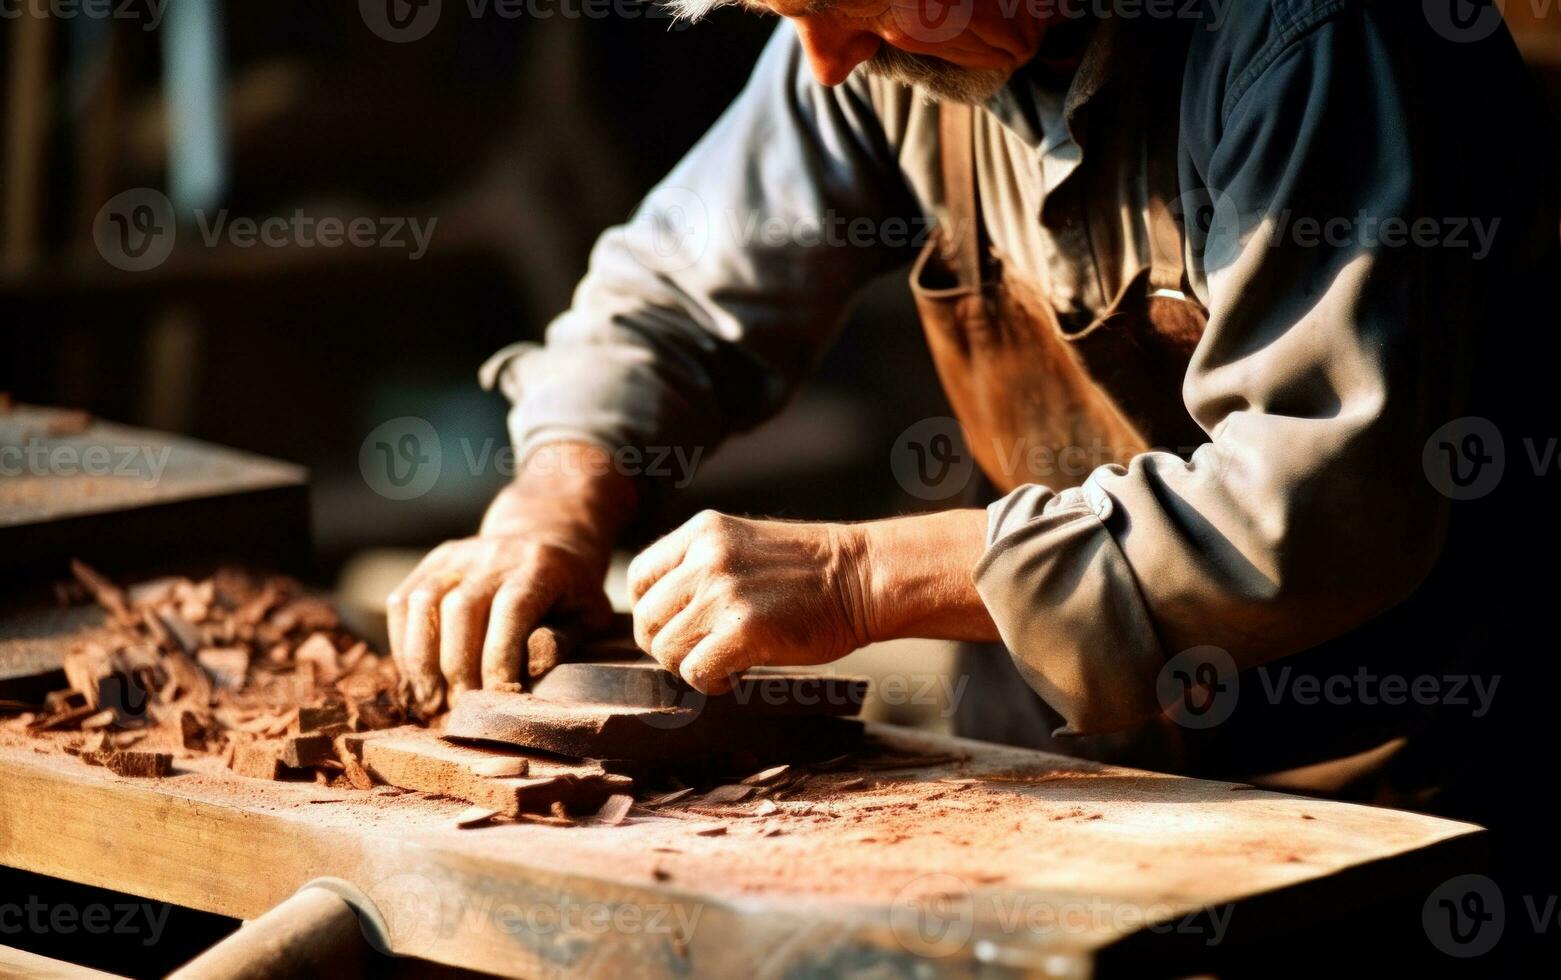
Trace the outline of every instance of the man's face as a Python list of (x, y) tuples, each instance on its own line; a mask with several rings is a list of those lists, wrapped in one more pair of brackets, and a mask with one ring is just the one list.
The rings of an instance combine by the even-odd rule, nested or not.
[(817, 80), (827, 86), (839, 85), (856, 69), (908, 84), (917, 84), (939, 99), (978, 103), (985, 101), (1036, 54), (1050, 19), (1029, 13), (1025, 4), (988, 0), (740, 0), (744, 5), (778, 14), (793, 22)]

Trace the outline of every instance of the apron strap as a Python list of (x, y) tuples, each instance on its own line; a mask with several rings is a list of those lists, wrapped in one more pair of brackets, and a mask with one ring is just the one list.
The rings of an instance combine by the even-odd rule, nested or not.
[(946, 213), (949, 225), (943, 234), (944, 257), (956, 270), (960, 287), (979, 287), (982, 281), (982, 232), (975, 167), (973, 108), (967, 104), (945, 102), (939, 108), (940, 153)]
[[(1151, 108), (1144, 120), (1146, 127), (1144, 146), (1147, 187), (1147, 229), (1150, 254), (1150, 287), (1154, 290), (1175, 290), (1193, 299), (1183, 246), (1182, 220), (1187, 216), (1173, 214), (1171, 203), (1180, 199), (1179, 164), (1181, 85), (1160, 84), (1160, 98), (1145, 101)], [(1159, 64), (1154, 76), (1176, 78), (1176, 72), (1168, 70), (1181, 64), (1176, 55), (1185, 56), (1185, 46), (1168, 43), (1159, 53)]]

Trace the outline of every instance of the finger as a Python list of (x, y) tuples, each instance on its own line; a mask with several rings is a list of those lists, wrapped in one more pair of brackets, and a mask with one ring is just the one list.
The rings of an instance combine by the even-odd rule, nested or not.
[(654, 637), (650, 653), (665, 669), (677, 673), (681, 663), (709, 632), (706, 613), (702, 605), (696, 602), (691, 602), (675, 615)]
[(415, 571), (386, 597), (387, 636), (391, 655), (400, 675), (404, 679), (409, 679), (410, 673), (405, 656), (405, 634), (407, 595), (410, 588), (414, 587), (418, 573)]
[(654, 655), (654, 642), (658, 633), (692, 601), (696, 574), (687, 569), (680, 567), (661, 578), (636, 602), (633, 611), (633, 627), (636, 644), (645, 652)]
[(707, 528), (717, 519), (712, 512), (706, 511), (699, 514), (641, 552), (631, 563), (627, 571), (627, 582), (631, 601), (636, 603), (664, 576), (681, 563), (693, 538)]
[(491, 605), (500, 583), (496, 578), (463, 583), (445, 594), (440, 604), (439, 667), (452, 698), (464, 691), (481, 686), (481, 661)]
[(529, 575), (512, 577), (505, 582), (493, 599), (481, 657), (481, 680), (484, 687), (490, 688), (519, 681), (524, 662), (527, 642), (532, 631), (548, 611), (556, 596), (556, 588), (538, 581), (536, 576)]
[(699, 642), (680, 662), (678, 672), (685, 682), (700, 692), (710, 695), (724, 694), (732, 689), (732, 677), (751, 666), (746, 653), (747, 645), (738, 635), (730, 633), (712, 633)]
[(407, 596), (404, 641), (408, 675), (418, 707), (423, 714), (432, 714), (439, 710), (443, 697), (443, 684), (439, 668), (439, 605), (445, 594), (460, 581), (454, 573), (444, 572), (425, 577)]

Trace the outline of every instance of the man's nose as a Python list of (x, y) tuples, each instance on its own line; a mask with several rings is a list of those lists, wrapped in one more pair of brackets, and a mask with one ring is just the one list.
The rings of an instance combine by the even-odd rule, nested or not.
[(814, 14), (793, 18), (793, 22), (817, 80), (821, 85), (834, 86), (843, 82), (859, 64), (869, 59), (877, 52), (881, 39), (873, 33), (841, 26), (827, 15)]

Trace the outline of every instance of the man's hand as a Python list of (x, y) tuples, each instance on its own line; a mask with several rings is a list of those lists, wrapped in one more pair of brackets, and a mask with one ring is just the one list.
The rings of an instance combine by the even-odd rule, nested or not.
[(439, 711), (447, 688), (453, 697), (463, 690), (517, 681), (522, 673), (529, 634), (545, 620), (575, 619), (589, 628), (604, 627), (612, 612), (603, 588), (613, 540), (633, 512), (635, 491), (629, 478), (614, 471), (608, 454), (593, 446), (559, 443), (536, 451), (517, 480), (502, 492), (490, 508), (478, 536), (445, 543), (431, 552), (386, 601), (391, 650), (401, 671), (411, 685), (419, 709), (427, 715)]
[(634, 605), (635, 638), (639, 646), (698, 690), (713, 694), (728, 691), (734, 674), (756, 665), (805, 666), (831, 662), (870, 642), (908, 636), (988, 641), (996, 639), (996, 629), (974, 589), (972, 573), (983, 546), (985, 514), (980, 511), (962, 511), (860, 525), (794, 523), (736, 518), (704, 511), (641, 554), (629, 568), (629, 589)]

